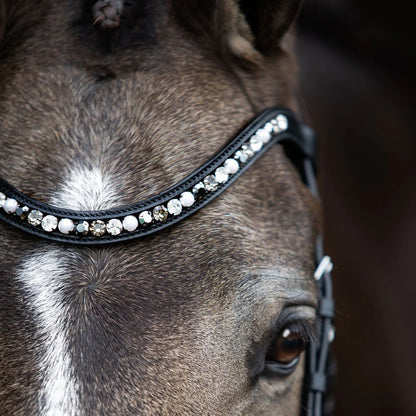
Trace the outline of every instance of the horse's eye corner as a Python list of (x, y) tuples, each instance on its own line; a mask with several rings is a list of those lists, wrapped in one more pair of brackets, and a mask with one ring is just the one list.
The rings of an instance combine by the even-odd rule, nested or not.
[(299, 362), (301, 355), (307, 347), (307, 345), (315, 340), (315, 328), (312, 323), (305, 321), (297, 321), (285, 326), (274, 339), (269, 348), (266, 355), (265, 372), (273, 375), (286, 376), (294, 372)]

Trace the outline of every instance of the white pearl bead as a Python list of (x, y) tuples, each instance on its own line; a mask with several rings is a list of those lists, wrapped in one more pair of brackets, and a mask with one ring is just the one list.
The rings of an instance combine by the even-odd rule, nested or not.
[(139, 224), (138, 220), (135, 216), (131, 215), (127, 216), (126, 216), (123, 221), (123, 228), (127, 231), (131, 232), (136, 230)]
[(270, 141), (271, 136), (270, 132), (267, 132), (267, 131), (263, 129), (258, 129), (254, 137), (255, 137), (264, 143), (266, 143)]
[(6, 213), (14, 213), (16, 210), (18, 206), (18, 204), (16, 200), (11, 198), (7, 198), (3, 205), (3, 208)]
[(226, 171), (227, 174), (235, 174), (239, 169), (239, 163), (234, 159), (227, 159), (224, 163), (224, 167)]
[(193, 205), (195, 201), (194, 195), (191, 192), (187, 191), (183, 193), (182, 193), (180, 197), (180, 203), (181, 203), (183, 207), (189, 207)]
[(68, 234), (73, 231), (75, 227), (74, 222), (70, 219), (64, 218), (59, 221), (58, 226), (59, 231), (63, 234)]

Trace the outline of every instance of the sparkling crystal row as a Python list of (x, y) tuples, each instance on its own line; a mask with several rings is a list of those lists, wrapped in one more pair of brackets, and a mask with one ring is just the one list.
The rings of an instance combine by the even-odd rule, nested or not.
[(220, 166), (207, 175), (190, 189), (169, 200), (166, 205), (158, 205), (149, 210), (142, 211), (137, 215), (128, 215), (124, 217), (112, 219), (105, 221), (98, 219), (90, 223), (84, 220), (77, 221), (67, 218), (59, 218), (53, 215), (45, 215), (39, 210), (23, 205), (13, 198), (8, 198), (4, 193), (0, 191), (0, 206), (6, 214), (15, 216), (35, 227), (40, 227), (45, 231), (49, 233), (56, 231), (62, 234), (75, 234), (81, 236), (90, 234), (95, 237), (100, 237), (106, 234), (116, 236), (126, 232), (134, 232), (140, 227), (149, 226), (155, 222), (165, 222), (171, 217), (177, 216), (211, 193), (216, 191), (235, 174), (269, 142), (274, 134), (280, 133), (288, 129), (288, 120), (285, 115), (281, 114), (268, 121), (251, 136), (248, 141), (243, 144)]

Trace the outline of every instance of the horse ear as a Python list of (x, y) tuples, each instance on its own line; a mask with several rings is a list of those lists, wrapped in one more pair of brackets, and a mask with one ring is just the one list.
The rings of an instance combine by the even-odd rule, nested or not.
[(182, 20), (189, 26), (211, 36), (221, 47), (223, 52), (247, 63), (260, 64), (264, 55), (270, 54), (279, 49), (280, 41), (296, 19), (302, 0), (203, 0), (176, 0), (178, 6), (177, 10)]
[(301, 7), (303, 0), (240, 0), (240, 7), (251, 29), (255, 39), (255, 47), (262, 53), (266, 54), (271, 52), (279, 46), (279, 41), (292, 25), (296, 19)]

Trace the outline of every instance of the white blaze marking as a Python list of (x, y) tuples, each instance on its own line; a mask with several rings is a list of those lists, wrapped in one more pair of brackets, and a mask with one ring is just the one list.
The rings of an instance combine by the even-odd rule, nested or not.
[(34, 255), (24, 260), (21, 266), (21, 270), (17, 277), (20, 282), (24, 284), (24, 288), (29, 300), (29, 304), (35, 315), (37, 329), (41, 338), (41, 352), (45, 354), (41, 359), (40, 365), (43, 377), (42, 390), (39, 394), (39, 404), (42, 414), (46, 416), (78, 416), (77, 407), (78, 401), (76, 383), (73, 377), (70, 362), (70, 358), (67, 345), (66, 336), (67, 330), (65, 320), (69, 309), (65, 307), (62, 297), (62, 291), (67, 277), (62, 262), (62, 251), (52, 249), (42, 253)]
[[(66, 261), (67, 257), (63, 248), (59, 247), (45, 249), (23, 260), (17, 275), (18, 281), (22, 284), (29, 303), (28, 307), (34, 313), (36, 321), (35, 326), (38, 331), (36, 335), (40, 341), (41, 347), (39, 351), (44, 355), (40, 357), (41, 378), (43, 376), (42, 389), (39, 393), (40, 416), (78, 416), (83, 413), (79, 405), (79, 387), (71, 363), (71, 358), (68, 342), (68, 322), (67, 317), (72, 313), (63, 296), (63, 291), (70, 281), (70, 277), (67, 272)], [(78, 167), (71, 171), (68, 178), (49, 202), (60, 207), (81, 210), (89, 210), (106, 209), (117, 204), (116, 186), (110, 182), (109, 178), (102, 175), (99, 169), (88, 170)]]

